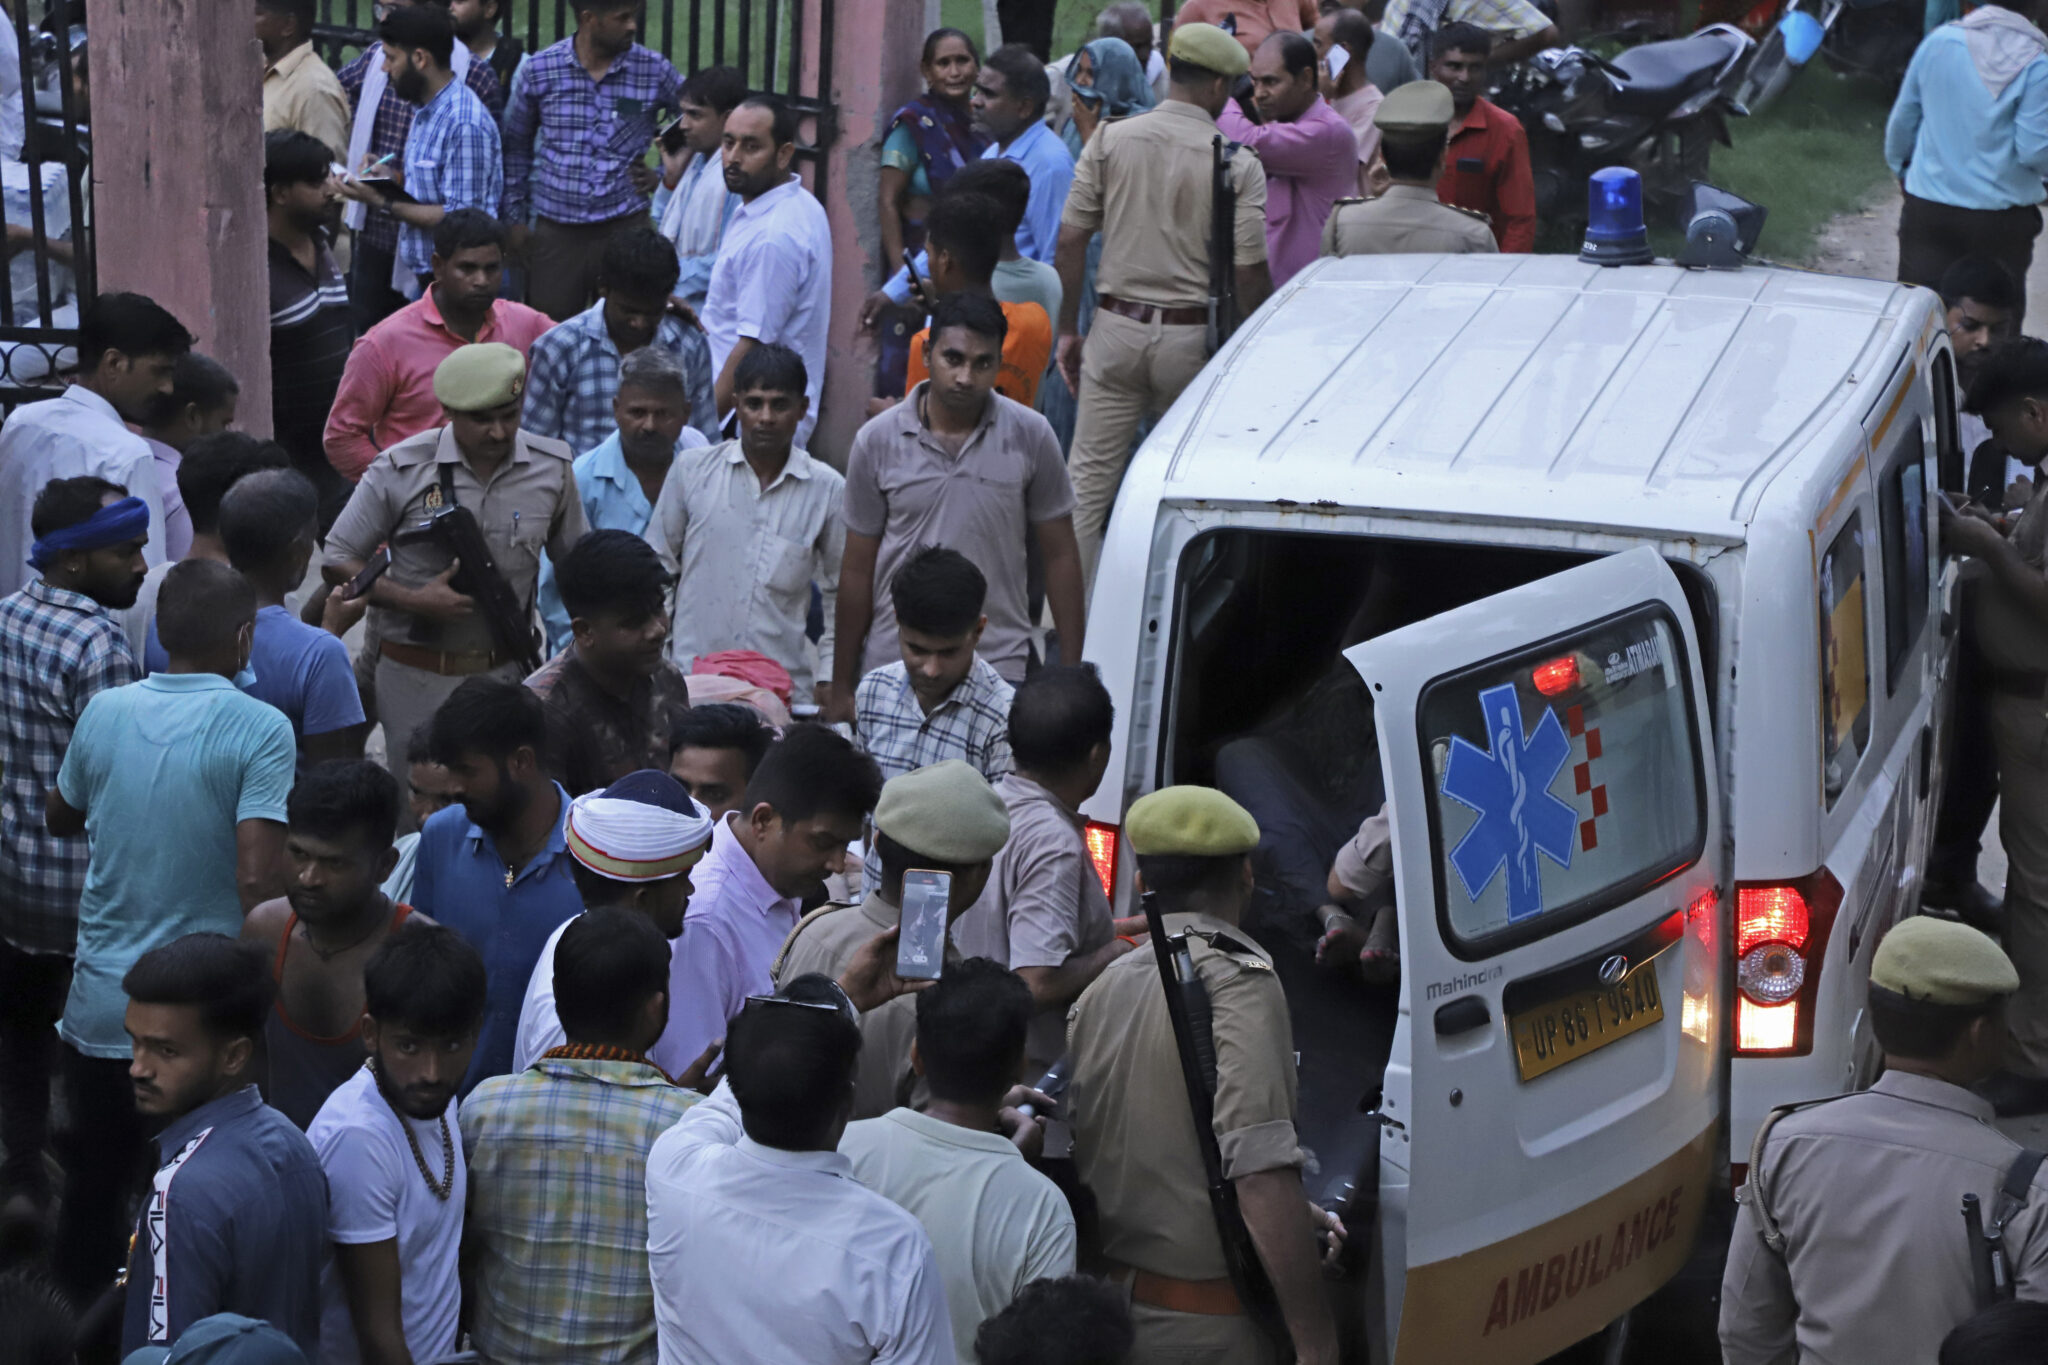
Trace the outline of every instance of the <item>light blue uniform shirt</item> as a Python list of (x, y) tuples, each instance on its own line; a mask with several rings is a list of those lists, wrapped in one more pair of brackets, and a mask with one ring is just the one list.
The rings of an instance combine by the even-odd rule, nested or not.
[[(653, 513), (639, 480), (627, 464), (617, 431), (573, 461), (573, 474), (588, 530), (615, 529), (643, 536)], [(537, 597), (547, 637), (549, 655), (560, 652), (571, 640), (571, 619), (559, 595), (552, 558), (543, 560), (538, 582)], [(675, 447), (676, 454), (710, 444), (700, 431), (685, 425)]]
[(56, 783), (64, 802), (84, 812), (92, 854), (80, 906), (76, 965), (58, 1033), (89, 1058), (126, 1059), (131, 1055), (121, 978), (143, 953), (191, 933), (239, 934), (244, 914), (236, 881), (236, 826), (247, 819), (284, 822), (297, 759), (291, 724), (279, 709), (242, 693), (226, 678), (213, 674), (159, 674), (94, 695), (79, 720)]
[[(1074, 158), (1062, 139), (1037, 118), (1007, 146), (992, 144), (982, 153), (982, 159), (1010, 159), (1022, 165), (1030, 176), (1030, 194), (1023, 219), (1016, 235), (1016, 247), (1021, 256), (1051, 264), (1054, 259), (1062, 214), (1074, 174)], [(884, 292), (897, 304), (907, 304), (911, 298), (907, 271), (899, 268), (884, 287)], [(921, 251), (916, 259), (920, 274), (928, 277), (928, 257)], [(1057, 330), (1058, 317), (1051, 319)]]
[(2039, 203), (2048, 196), (2042, 181), (2048, 177), (2048, 57), (2035, 57), (1994, 100), (1975, 67), (1962, 26), (1950, 23), (1928, 35), (1914, 55), (1886, 127), (1885, 156), (1895, 176), (1903, 173), (1905, 192), (1921, 199), (1967, 209), (1994, 210)]

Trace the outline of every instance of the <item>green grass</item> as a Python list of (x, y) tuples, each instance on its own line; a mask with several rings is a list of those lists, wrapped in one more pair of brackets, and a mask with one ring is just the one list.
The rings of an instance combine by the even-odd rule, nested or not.
[[(1058, 0), (1054, 25), (1053, 52), (1055, 56), (1071, 52), (1092, 35), (1089, 31), (1097, 14), (1108, 5), (1109, 0)], [(980, 40), (984, 36), (981, 0), (942, 0), (942, 21), (944, 25), (959, 28)], [(898, 0), (902, 3), (914, 3), (918, 0)]]

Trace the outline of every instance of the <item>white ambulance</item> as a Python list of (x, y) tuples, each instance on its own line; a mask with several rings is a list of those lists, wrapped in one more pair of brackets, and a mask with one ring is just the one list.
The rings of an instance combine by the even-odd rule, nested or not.
[[(1877, 1061), (1863, 1009), (1868, 962), (1882, 932), (1914, 907), (1932, 823), (1952, 635), (1952, 572), (1935, 552), (1935, 488), (1960, 482), (1952, 359), (1934, 296), (1895, 285), (1755, 267), (1716, 273), (1505, 255), (1361, 257), (1317, 262), (1250, 318), (1142, 445), (1118, 497), (1091, 603), (1088, 653), (1120, 707), (1111, 776), (1088, 806), (1091, 848), (1123, 914), (1135, 908), (1118, 822), (1138, 795), (1178, 781), (1221, 785), (1261, 819), (1261, 901), (1245, 927), (1274, 954), (1293, 1010), (1311, 1194), (1340, 1206), (1373, 1250), (1347, 1330), (1359, 1361), (1534, 1362), (1603, 1328), (1672, 1276), (1690, 1252), (1706, 1200), (1724, 1200), (1769, 1107), (1866, 1084)], [(1384, 799), (1390, 807), (1403, 968), (1398, 987), (1314, 965), (1317, 864)]]

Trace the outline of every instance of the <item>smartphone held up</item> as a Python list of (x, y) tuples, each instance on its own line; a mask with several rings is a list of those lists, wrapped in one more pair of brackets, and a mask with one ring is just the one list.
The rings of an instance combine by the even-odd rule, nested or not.
[(936, 980), (941, 975), (947, 931), (952, 876), (949, 872), (913, 869), (905, 872), (901, 898), (900, 930), (897, 949), (897, 975), (910, 980)]

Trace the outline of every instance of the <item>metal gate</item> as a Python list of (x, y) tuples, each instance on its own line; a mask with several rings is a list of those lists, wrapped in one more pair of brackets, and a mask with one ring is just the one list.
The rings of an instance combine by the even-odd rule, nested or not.
[[(646, 0), (640, 42), (667, 57), (685, 75), (715, 64), (738, 67), (751, 89), (778, 94), (788, 101), (810, 130), (809, 140), (799, 142), (798, 155), (811, 162), (811, 188), (822, 199), (824, 192), (825, 153), (837, 136), (837, 114), (828, 92), (833, 53), (834, 0)], [(322, 0), (314, 39), (324, 58), (337, 67), (374, 40), (375, 0)], [(574, 6), (570, 0), (498, 0), (501, 31), (520, 40), (530, 55), (575, 32)], [(808, 85), (804, 79), (806, 25), (814, 13), (819, 79)]]
[(8, 25), (19, 52), (8, 60), (20, 91), (0, 91), (0, 100), (22, 102), (21, 149), (0, 148), (0, 223), (6, 237), (6, 269), (0, 272), (0, 409), (51, 395), (61, 387), (56, 371), (74, 366), (79, 312), (94, 294), (88, 132), (81, 118), (87, 69), (81, 0), (17, 0), (11, 18), (0, 12), (0, 24)]

